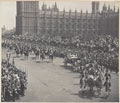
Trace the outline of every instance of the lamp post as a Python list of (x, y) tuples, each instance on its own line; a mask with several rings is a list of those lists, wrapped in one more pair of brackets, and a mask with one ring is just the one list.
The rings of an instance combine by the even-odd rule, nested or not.
[(8, 51), (6, 55), (8, 63), (9, 63), (10, 57), (11, 55), (9, 51)]

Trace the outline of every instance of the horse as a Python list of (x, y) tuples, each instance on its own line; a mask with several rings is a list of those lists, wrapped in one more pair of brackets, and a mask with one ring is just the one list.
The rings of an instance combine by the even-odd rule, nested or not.
[(18, 58), (20, 51), (17, 47), (15, 50), (16, 54), (16, 58), (17, 56)]
[(20, 52), (21, 56), (22, 56), (24, 52), (22, 47), (21, 49), (20, 47)]
[(102, 80), (100, 76), (99, 76), (95, 78), (91, 75), (88, 79), (87, 81), (87, 85), (90, 89), (90, 91), (93, 91), (93, 88), (96, 87), (97, 89), (98, 97), (101, 93), (102, 85)]
[(36, 59), (39, 59), (39, 50), (34, 50), (34, 53), (36, 57)]
[(13, 50), (13, 45), (10, 45), (9, 48), (11, 50)]
[(106, 96), (109, 96), (111, 91), (111, 82), (110, 84), (109, 80), (106, 80), (104, 84), (106, 93)]
[(98, 97), (101, 93), (102, 85), (102, 80), (100, 76), (96, 79), (95, 84), (95, 85), (97, 89)]
[(49, 57), (49, 50), (47, 50), (44, 52), (45, 56)]
[(27, 58), (28, 60), (29, 52), (28, 50), (24, 50), (24, 54), (25, 58)]
[(41, 53), (40, 57), (42, 60), (42, 62), (45, 58), (45, 57), (44, 53)]
[(49, 56), (49, 61), (53, 62), (53, 53), (50, 53)]
[(82, 94), (84, 94), (84, 90), (86, 87), (86, 81), (84, 75), (82, 75), (82, 77), (80, 79), (80, 87), (82, 90)]
[(93, 76), (92, 76), (88, 78), (87, 81), (87, 85), (90, 89), (90, 91), (93, 91), (93, 86), (94, 88), (95, 83), (93, 79)]
[(67, 66), (67, 62), (68, 64), (67, 60), (68, 61), (67, 59), (69, 58), (65, 57), (64, 61), (64, 65)]
[(66, 55), (65, 57), (64, 60), (64, 64), (66, 67), (68, 63), (72, 65), (73, 67), (74, 63), (74, 60), (73, 59), (69, 59)]

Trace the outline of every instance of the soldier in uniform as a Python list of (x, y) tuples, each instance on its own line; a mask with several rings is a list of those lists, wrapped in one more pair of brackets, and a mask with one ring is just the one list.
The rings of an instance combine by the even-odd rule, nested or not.
[(107, 98), (110, 94), (111, 90), (111, 83), (107, 77), (104, 84), (105, 88)]
[(111, 79), (111, 75), (108, 70), (107, 68), (106, 71), (105, 76), (104, 74), (105, 80), (106, 80), (110, 81)]

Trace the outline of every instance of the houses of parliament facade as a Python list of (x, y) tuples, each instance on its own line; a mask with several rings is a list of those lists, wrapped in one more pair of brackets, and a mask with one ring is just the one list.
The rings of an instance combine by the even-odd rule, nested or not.
[(43, 3), (43, 4), (40, 10), (39, 6), (39, 2), (37, 1), (17, 1), (17, 7), (16, 26), (16, 32), (18, 35), (27, 34), (32, 34), (47, 35), (54, 36), (59, 35), (64, 36), (83, 35), (101, 35), (101, 34), (105, 35), (109, 34), (110, 35), (118, 36), (119, 32), (119, 9), (115, 10), (116, 8), (111, 9), (109, 5), (107, 8), (106, 4), (104, 4), (101, 11), (99, 9), (99, 4), (101, 4), (97, 1), (92, 2), (92, 12), (90, 13), (87, 12), (89, 11), (83, 12), (82, 10), (80, 11), (75, 10), (74, 12), (70, 10), (68, 11), (67, 12), (64, 8), (61, 12), (58, 8), (56, 3), (51, 7), (47, 7), (47, 5)]

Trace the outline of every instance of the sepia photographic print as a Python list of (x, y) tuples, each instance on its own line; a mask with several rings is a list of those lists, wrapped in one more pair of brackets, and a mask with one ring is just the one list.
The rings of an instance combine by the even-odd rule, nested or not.
[(58, 0), (24, 1), (0, 0), (1, 22), (1, 61), (1, 101), (4, 102), (119, 102), (119, 6), (119, 2), (115, 0), (116, 1), (91, 1), (69, 0)]

